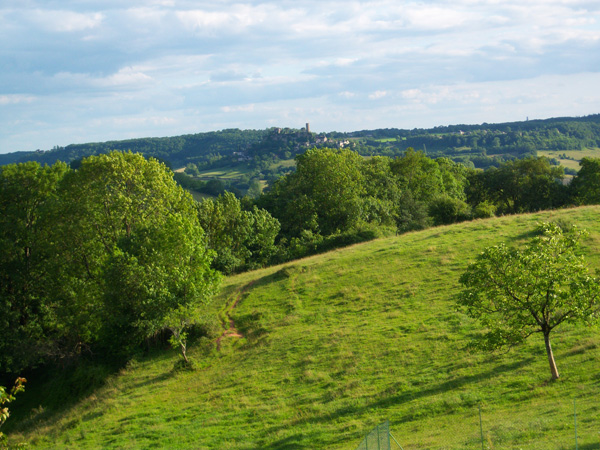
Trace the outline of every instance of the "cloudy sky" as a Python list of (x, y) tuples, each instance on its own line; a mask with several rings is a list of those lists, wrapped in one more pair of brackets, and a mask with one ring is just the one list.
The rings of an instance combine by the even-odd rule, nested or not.
[(0, 0), (0, 152), (45, 149), (68, 144), (152, 136), (169, 136), (228, 128), (261, 129), (273, 126), (299, 128), (309, 121), (313, 131), (345, 131), (389, 127), (408, 128), (467, 123), (497, 122), (600, 113), (600, 0), (427, 0), (419, 1), (263, 0), (232, 1), (150, 0)]

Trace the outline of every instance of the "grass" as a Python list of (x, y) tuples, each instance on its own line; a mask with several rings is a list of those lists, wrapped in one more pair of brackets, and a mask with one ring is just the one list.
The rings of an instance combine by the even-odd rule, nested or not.
[[(477, 323), (456, 310), (452, 296), (459, 290), (457, 279), (467, 265), (484, 247), (502, 242), (518, 244), (528, 238), (530, 230), (542, 219), (572, 221), (592, 232), (585, 243), (591, 266), (600, 267), (600, 206), (575, 209), (483, 220), (426, 230), (362, 244), (278, 266), (227, 278), (211, 306), (212, 316), (231, 317), (243, 338), (224, 338), (220, 351), (206, 342), (190, 346), (189, 353), (200, 364), (197, 372), (172, 371), (178, 357), (175, 351), (165, 351), (137, 359), (73, 405), (54, 412), (45, 405), (47, 393), (40, 380), (31, 379), (20, 410), (17, 400), (14, 418), (22, 427), (10, 430), (13, 438), (27, 440), (32, 449), (150, 448), (259, 450), (326, 449), (354, 449), (371, 427), (389, 418), (392, 432), (405, 450), (480, 448), (478, 405), (482, 407), (486, 449), (574, 449), (573, 398), (577, 398), (579, 447), (585, 449), (598, 448), (597, 399), (600, 394), (600, 329), (567, 325), (556, 330), (553, 344), (561, 379), (551, 383), (542, 339), (534, 336), (525, 345), (506, 353), (492, 354), (467, 351), (466, 345), (477, 330)], [(239, 298), (236, 308), (227, 313), (227, 309)]]
[(204, 171), (200, 171), (198, 178), (205, 180), (209, 179), (216, 178), (227, 180), (236, 179), (250, 172), (252, 170), (247, 167), (247, 164), (240, 164), (242, 165), (231, 166), (227, 166), (220, 169), (212, 169)]
[(275, 170), (282, 167), (284, 168), (288, 168), (295, 167), (296, 163), (295, 159), (289, 159), (287, 160), (280, 160), (275, 163), (272, 163), (270, 167), (273, 170)]
[[(573, 169), (577, 170), (581, 169), (579, 163), (584, 157), (596, 158), (600, 157), (600, 148), (589, 148), (584, 150), (556, 151), (538, 151), (538, 156), (544, 156), (548, 158), (554, 158), (558, 160), (562, 166)], [(563, 159), (561, 156), (565, 154), (574, 159)]]

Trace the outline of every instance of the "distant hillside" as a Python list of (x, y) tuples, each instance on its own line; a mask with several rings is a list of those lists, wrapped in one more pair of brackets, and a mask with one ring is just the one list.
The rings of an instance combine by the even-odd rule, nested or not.
[[(485, 447), (491, 449), (522, 450), (574, 448), (574, 402), (576, 398), (578, 445), (586, 449), (598, 448), (597, 399), (600, 394), (600, 330), (596, 327), (563, 326), (555, 331), (554, 351), (562, 379), (551, 384), (542, 337), (533, 335), (524, 346), (499, 354), (470, 351), (466, 348), (478, 325), (456, 309), (453, 297), (459, 290), (458, 277), (484, 247), (504, 242), (515, 245), (525, 241), (537, 222), (552, 220), (575, 223), (592, 232), (584, 244), (591, 266), (600, 269), (600, 206), (475, 221), (421, 231), (362, 244), (279, 266), (227, 278), (212, 305), (211, 340), (203, 339), (188, 350), (200, 365), (196, 372), (171, 372), (178, 355), (174, 353), (141, 356), (71, 408), (60, 409), (67, 391), (61, 376), (48, 380), (30, 377), (26, 392), (14, 405), (12, 437), (28, 440), (32, 449), (161, 448), (194, 449), (283, 450), (354, 450), (369, 429), (388, 417), (393, 433), (405, 450), (480, 448), (479, 406), (482, 412)], [(82, 383), (94, 377), (92, 369), (72, 377)], [(19, 423), (21, 435), (15, 434), (14, 426)]]
[(401, 154), (409, 147), (424, 151), (430, 156), (448, 156), (456, 161), (477, 167), (496, 165), (507, 159), (535, 155), (539, 151), (569, 151), (600, 147), (600, 114), (583, 117), (568, 117), (496, 124), (442, 126), (429, 129), (382, 129), (347, 132), (312, 133), (305, 129), (273, 128), (262, 130), (243, 130), (233, 129), (173, 137), (135, 139), (98, 143), (74, 144), (45, 151), (17, 152), (0, 155), (0, 165), (31, 160), (52, 164), (58, 160), (69, 162), (94, 154), (105, 153), (111, 150), (129, 150), (161, 159), (176, 168), (193, 162), (200, 170), (242, 163), (253, 168), (267, 168), (268, 164), (278, 160), (288, 160), (312, 146), (350, 147), (364, 155), (377, 155), (396, 156)]

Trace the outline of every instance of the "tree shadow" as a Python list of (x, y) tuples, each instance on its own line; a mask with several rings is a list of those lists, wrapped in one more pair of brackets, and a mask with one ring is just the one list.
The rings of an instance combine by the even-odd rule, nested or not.
[[(530, 364), (535, 358), (530, 357), (512, 363), (499, 365), (488, 371), (475, 374), (462, 376), (436, 384), (428, 388), (408, 391), (386, 396), (370, 403), (358, 406), (343, 406), (332, 412), (299, 420), (293, 424), (296, 426), (317, 424), (326, 421), (335, 421), (344, 420), (349, 417), (356, 417), (376, 410), (387, 409), (393, 406), (402, 404), (426, 397), (432, 397), (438, 394), (454, 390), (470, 384), (479, 382), (493, 378), (503, 373), (510, 372)], [(416, 410), (412, 410), (397, 420), (407, 422), (422, 419), (422, 414)], [(290, 424), (276, 426), (269, 429), (267, 434), (276, 433), (289, 428)], [(266, 444), (263, 448), (267, 449), (276, 448)], [(312, 448), (308, 446), (298, 448)], [(328, 401), (324, 397), (323, 402)], [(380, 396), (385, 393), (381, 391)]]
[(310, 449), (324, 447), (315, 444), (315, 433), (309, 432), (304, 432), (292, 435), (273, 442), (269, 444), (263, 444), (259, 446), (240, 447), (240, 450), (263, 450), (267, 449), (272, 450), (302, 450), (310, 448)]
[[(21, 432), (47, 422), (55, 422), (68, 415), (72, 408), (85, 398), (92, 397), (107, 384), (108, 380), (127, 367), (127, 362), (117, 363), (106, 361), (102, 362), (98, 361), (81, 360), (75, 364), (65, 367), (45, 367), (29, 371), (25, 376), (28, 380), (25, 391), (18, 396), (15, 402), (11, 404), (11, 418), (3, 426), (3, 431), (12, 432)], [(174, 375), (173, 371), (169, 371), (132, 385), (131, 389), (141, 388), (166, 380)], [(154, 359), (171, 357), (169, 353), (158, 349), (154, 349), (142, 359), (150, 358)], [(135, 361), (134, 357), (129, 361)]]

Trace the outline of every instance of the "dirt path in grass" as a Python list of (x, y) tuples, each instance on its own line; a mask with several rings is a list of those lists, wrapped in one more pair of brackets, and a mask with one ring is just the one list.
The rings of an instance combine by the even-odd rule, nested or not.
[[(237, 329), (233, 320), (230, 314), (235, 308), (241, 300), (244, 293), (254, 284), (255, 280), (253, 280), (241, 288), (239, 290), (236, 298), (232, 305), (228, 307), (225, 316), (229, 326), (216, 340), (217, 350), (220, 350), (221, 346), (221, 341), (225, 338), (229, 337), (242, 338), (243, 336)], [(224, 328), (227, 325), (223, 324)]]

